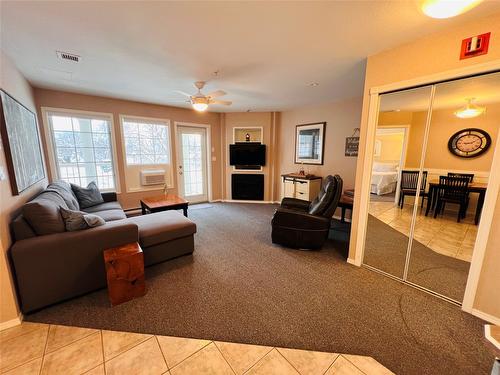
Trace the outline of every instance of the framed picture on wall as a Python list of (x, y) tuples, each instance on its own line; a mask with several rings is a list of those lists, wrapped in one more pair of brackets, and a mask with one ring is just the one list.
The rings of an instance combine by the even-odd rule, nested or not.
[(326, 122), (321, 122), (315, 123), (296, 125), (295, 159), (295, 164), (306, 164), (323, 165), (324, 151), (324, 144), (325, 142), (324, 137), (326, 125)]
[(37, 122), (35, 114), (19, 102), (4, 91), (0, 89), (0, 97), (1, 101), (0, 110), (0, 133), (4, 149), (9, 178), (13, 195), (17, 195), (31, 186), (45, 178), (45, 171)]

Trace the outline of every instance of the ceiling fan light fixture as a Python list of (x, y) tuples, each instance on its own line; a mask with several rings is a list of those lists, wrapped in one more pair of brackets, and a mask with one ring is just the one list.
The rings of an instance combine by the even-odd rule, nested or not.
[(192, 100), (192, 105), (194, 110), (201, 112), (206, 111), (208, 107), (208, 100), (204, 97), (193, 97)]
[(456, 16), (466, 12), (478, 5), (483, 0), (423, 0), (421, 7), (423, 13), (430, 17), (440, 19), (448, 18)]
[(467, 103), (465, 106), (458, 110), (454, 112), (454, 113), (456, 117), (464, 119), (477, 117), (486, 112), (486, 108), (485, 107), (481, 107), (472, 103), (475, 98), (468, 98), (466, 99)]

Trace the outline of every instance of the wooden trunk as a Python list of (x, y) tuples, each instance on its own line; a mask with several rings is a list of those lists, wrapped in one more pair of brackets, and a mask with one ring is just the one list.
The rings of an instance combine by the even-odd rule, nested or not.
[(133, 243), (122, 246), (105, 250), (104, 253), (104, 258), (106, 269), (109, 298), (113, 306), (133, 299), (145, 295), (144, 259), (142, 250), (138, 243)]

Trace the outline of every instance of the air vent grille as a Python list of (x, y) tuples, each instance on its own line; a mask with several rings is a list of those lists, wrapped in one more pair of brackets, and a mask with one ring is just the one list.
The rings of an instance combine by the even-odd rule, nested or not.
[(66, 52), (56, 51), (58, 58), (64, 61), (76, 62), (76, 63), (80, 62), (81, 58), (80, 56)]

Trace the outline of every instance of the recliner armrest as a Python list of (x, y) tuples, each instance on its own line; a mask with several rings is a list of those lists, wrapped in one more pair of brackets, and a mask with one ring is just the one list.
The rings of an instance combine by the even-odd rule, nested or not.
[(316, 230), (320, 231), (329, 230), (331, 223), (331, 219), (326, 217), (311, 215), (305, 212), (301, 212), (290, 209), (280, 207), (276, 211), (272, 219), (272, 225), (287, 227), (291, 229), (309, 230), (313, 231)]
[(100, 194), (102, 195), (102, 197), (104, 201), (105, 202), (112, 202), (117, 201), (117, 193), (115, 192), (104, 192)]
[(283, 198), (282, 202), (281, 203), (281, 207), (284, 208), (298, 210), (306, 212), (309, 208), (311, 202), (294, 198)]

